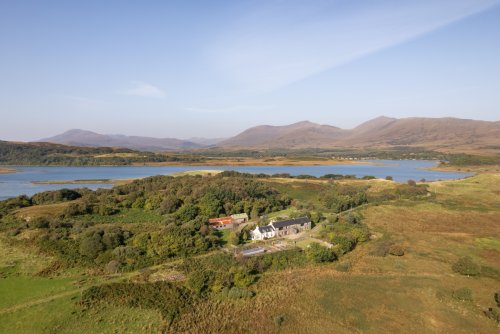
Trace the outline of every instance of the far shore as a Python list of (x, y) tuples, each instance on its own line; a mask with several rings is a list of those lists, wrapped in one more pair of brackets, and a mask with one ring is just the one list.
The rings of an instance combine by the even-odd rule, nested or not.
[(274, 158), (223, 158), (219, 159), (215, 158), (208, 159), (200, 162), (187, 162), (183, 161), (165, 162), (133, 163), (132, 166), (320, 166), (337, 165), (360, 164), (373, 164), (373, 162), (362, 160), (358, 160), (322, 159), (321, 158), (308, 160), (306, 159), (302, 160), (299, 158), (295, 159), (291, 159), (283, 157), (276, 157)]
[(9, 174), (16, 173), (16, 169), (10, 168), (6, 168), (0, 167), (0, 174)]
[(37, 181), (33, 181), (30, 183), (34, 184), (45, 185), (49, 184), (52, 185), (77, 184), (112, 184), (116, 185), (129, 183), (133, 181), (134, 179), (132, 178), (130, 179), (108, 179), (86, 180), (57, 180)]

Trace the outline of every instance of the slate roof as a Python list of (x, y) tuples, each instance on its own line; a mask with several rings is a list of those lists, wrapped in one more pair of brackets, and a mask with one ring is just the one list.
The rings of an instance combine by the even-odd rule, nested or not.
[(307, 217), (300, 217), (302, 218), (298, 218), (274, 222), (271, 224), (277, 229), (293, 225), (302, 225), (310, 222), (310, 219)]
[(274, 227), (270, 225), (265, 225), (267, 226), (259, 226), (258, 229), (260, 233), (271, 232), (274, 230)]

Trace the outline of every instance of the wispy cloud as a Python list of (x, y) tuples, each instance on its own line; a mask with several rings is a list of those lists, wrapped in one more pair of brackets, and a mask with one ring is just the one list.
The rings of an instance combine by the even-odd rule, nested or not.
[(166, 95), (164, 91), (158, 87), (151, 84), (140, 81), (130, 81), (133, 86), (132, 88), (122, 91), (121, 90), (121, 94), (133, 96), (147, 97), (158, 98), (164, 98)]
[(409, 1), (391, 0), (354, 2), (315, 0), (305, 2), (292, 0), (287, 2), (279, 1), (267, 1), (257, 10), (242, 17), (236, 17), (234, 22), (220, 35), (216, 38), (207, 50), (208, 57), (215, 69), (244, 90), (254, 91), (269, 91), (292, 83), (374, 52), (396, 45), (430, 32), (499, 4), (500, 0), (419, 0)]
[(237, 106), (222, 107), (218, 108), (214, 107), (210, 108), (202, 107), (185, 107), (184, 110), (192, 112), (203, 113), (226, 113), (242, 111), (262, 111), (271, 110), (274, 108), (271, 106), (261, 106), (241, 105), (235, 105)]

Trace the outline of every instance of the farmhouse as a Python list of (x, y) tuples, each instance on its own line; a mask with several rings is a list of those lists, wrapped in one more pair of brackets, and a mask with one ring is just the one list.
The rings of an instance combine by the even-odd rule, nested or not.
[(282, 237), (286, 235), (290, 235), (299, 233), (305, 230), (311, 229), (311, 220), (307, 217), (302, 217), (300, 218), (292, 219), (269, 223), (268, 225), (264, 226), (258, 226), (250, 232), (251, 238), (253, 240), (262, 240), (274, 237)]

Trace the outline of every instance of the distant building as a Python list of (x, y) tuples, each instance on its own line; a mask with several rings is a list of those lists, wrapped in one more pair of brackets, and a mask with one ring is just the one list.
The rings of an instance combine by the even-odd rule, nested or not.
[(225, 229), (232, 228), (233, 226), (233, 221), (231, 217), (220, 217), (222, 218), (217, 218), (209, 219), (209, 227), (213, 228), (214, 229)]
[(251, 240), (262, 240), (275, 237), (282, 237), (286, 235), (290, 235), (299, 233), (305, 230), (311, 229), (311, 220), (307, 217), (303, 217), (299, 218), (269, 223), (267, 226), (258, 226), (250, 232)]
[(238, 224), (247, 222), (249, 219), (248, 215), (245, 213), (242, 213), (238, 214), (234, 214), (230, 216), (232, 218), (233, 222)]
[(209, 225), (211, 228), (218, 229), (226, 229), (233, 228), (234, 224), (238, 224), (247, 222), (249, 218), (247, 214), (245, 213), (241, 213), (239, 214), (234, 214), (230, 216), (225, 217), (215, 218), (209, 219)]

